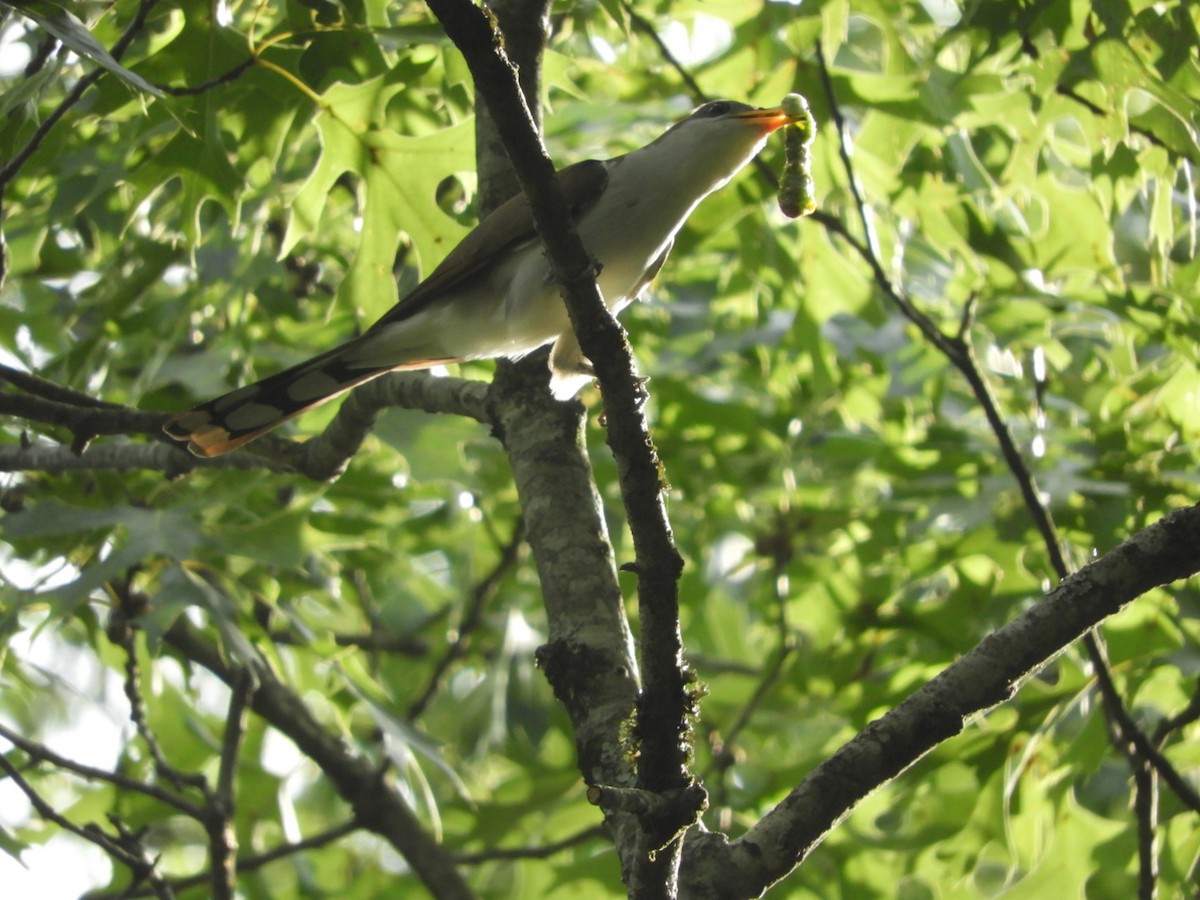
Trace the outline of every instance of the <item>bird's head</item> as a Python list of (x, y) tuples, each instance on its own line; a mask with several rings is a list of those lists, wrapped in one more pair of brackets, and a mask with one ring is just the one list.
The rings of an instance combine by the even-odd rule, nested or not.
[(658, 158), (661, 168), (673, 167), (680, 178), (686, 179), (705, 194), (719, 188), (758, 153), (770, 134), (783, 126), (799, 121), (802, 117), (788, 113), (783, 107), (761, 108), (730, 100), (714, 100), (700, 106), (644, 149)]
[(709, 122), (733, 131), (757, 134), (764, 137), (780, 127), (800, 120), (800, 116), (790, 114), (781, 106), (769, 108), (759, 108), (735, 101), (725, 100), (715, 100), (703, 104), (673, 127), (679, 127), (692, 123)]

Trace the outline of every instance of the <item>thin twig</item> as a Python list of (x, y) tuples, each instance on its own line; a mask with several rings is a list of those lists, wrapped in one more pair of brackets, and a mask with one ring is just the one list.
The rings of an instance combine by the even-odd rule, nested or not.
[(142, 861), (144, 866), (143, 870), (133, 872), (130, 885), (125, 889), (127, 893), (137, 888), (144, 882), (149, 882), (148, 895), (157, 897), (161, 900), (171, 900), (175, 896), (173, 890), (166, 880), (157, 870), (158, 857), (151, 859), (143, 844), (142, 840), (149, 826), (143, 826), (136, 831), (132, 830), (115, 814), (110, 812), (106, 816), (118, 835), (117, 841), (124, 847), (128, 849), (129, 853)]
[(558, 841), (535, 847), (500, 848), (472, 853), (459, 853), (453, 855), (454, 861), (461, 865), (474, 865), (489, 862), (548, 858), (564, 851), (592, 840), (608, 838), (608, 831), (604, 825), (593, 825), (585, 828), (573, 835)]
[(524, 537), (523, 521), (518, 518), (509, 539), (501, 549), (501, 555), (491, 570), (474, 588), (457, 630), (455, 638), (435, 667), (425, 689), (409, 707), (408, 718), (414, 720), (422, 715), (440, 688), (445, 675), (451, 666), (466, 653), (472, 636), (482, 621), (482, 614), (487, 605), (496, 595), (503, 579), (516, 563)]
[(245, 733), (246, 719), (249, 701), (255, 691), (255, 682), (249, 669), (242, 669), (231, 687), (231, 695), (226, 718), (216, 790), (215, 792), (222, 802), (228, 804), (231, 812), (239, 753)]
[(427, 832), (397, 790), (386, 782), (374, 761), (352, 753), (338, 735), (319, 723), (303, 701), (280, 679), (259, 652), (247, 653), (245, 659), (232, 663), (217, 644), (205, 637), (182, 616), (164, 634), (165, 642), (194, 665), (203, 667), (232, 688), (244, 669), (251, 670), (258, 683), (249, 702), (256, 715), (288, 737), (318, 767), (344, 800), (353, 806), (358, 824), (376, 833), (402, 854), (431, 893), (451, 900), (466, 899), (474, 896), (442, 848)]
[(154, 763), (157, 774), (179, 789), (190, 788), (199, 790), (211, 802), (211, 794), (206, 777), (200, 773), (191, 774), (180, 771), (171, 764), (164, 753), (146, 719), (145, 708), (140, 689), (140, 673), (133, 629), (128, 629), (122, 634), (120, 644), (126, 655), (125, 667), (124, 692), (130, 704), (129, 718), (133, 723), (138, 734), (147, 748)]
[(1158, 855), (1156, 847), (1156, 833), (1158, 814), (1158, 776), (1156, 770), (1145, 760), (1129, 753), (1129, 760), (1134, 782), (1134, 813), (1137, 824), (1138, 846), (1138, 900), (1156, 900), (1159, 872)]
[(90, 71), (81, 76), (64, 98), (38, 125), (23, 147), (14, 154), (0, 170), (0, 193), (1, 195), (20, 169), (34, 153), (61, 119), (82, 97), (85, 92), (104, 74), (104, 70), (98, 68)]
[[(26, 142), (0, 169), (0, 289), (5, 284), (7, 273), (7, 244), (3, 232), (4, 210), (4, 196), (9, 185), (21, 168), (41, 145), (54, 127), (104, 73), (105, 69), (97, 67), (81, 76), (55, 108), (42, 119)], [(111, 49), (110, 55), (118, 61), (135, 37), (143, 29), (148, 13), (159, 0), (141, 0), (132, 21)]]
[[(363, 633), (335, 633), (331, 635), (333, 641), (337, 646), (357, 648), (372, 654), (391, 654), (416, 658), (424, 657), (429, 651), (428, 642), (405, 633), (393, 633), (383, 629), (370, 631)], [(281, 645), (307, 646), (311, 641), (293, 628), (275, 628), (268, 633), (272, 642)]]
[(21, 735), (0, 722), (0, 736), (11, 743), (33, 760), (47, 763), (63, 771), (70, 772), (86, 780), (108, 783), (121, 790), (140, 793), (161, 802), (198, 821), (203, 821), (204, 813), (203, 808), (154, 784), (148, 784), (127, 776), (83, 764), (54, 752), (48, 748)]
[[(361, 829), (361, 825), (356, 820), (352, 819), (303, 840), (284, 844), (263, 853), (240, 857), (237, 862), (237, 871), (245, 873), (256, 871), (269, 864), (309, 850), (319, 849)], [(166, 882), (174, 891), (185, 891), (208, 884), (211, 878), (206, 871), (190, 876), (170, 879)], [(85, 895), (85, 900), (122, 900), (152, 896), (151, 890), (124, 890), (119, 892), (93, 892)]]
[(236, 65), (224, 73), (198, 85), (183, 87), (172, 86), (154, 82), (155, 87), (167, 94), (178, 97), (199, 95), (221, 85), (234, 81), (250, 68), (256, 64), (258, 58), (251, 56)]
[(714, 795), (714, 806), (718, 804), (725, 791), (725, 780), (722, 776), (734, 763), (737, 757), (735, 750), (736, 743), (780, 678), (787, 662), (798, 648), (797, 640), (788, 620), (787, 612), (788, 598), (780, 588), (780, 581), (792, 559), (793, 551), (786, 516), (780, 515), (776, 517), (775, 532), (769, 537), (772, 550), (770, 578), (776, 614), (776, 644), (762, 669), (750, 699), (743, 705), (734, 721), (714, 746), (713, 769), (717, 776), (716, 787), (712, 788)]
[(95, 825), (80, 826), (58, 813), (25, 779), (4, 754), (0, 754), (0, 767), (26, 796), (35, 810), (41, 818), (76, 836), (97, 846), (120, 863), (136, 872), (142, 869), (143, 861), (129, 853), (118, 841)]
[[(884, 269), (868, 207), (849, 154), (848, 127), (837, 100), (831, 75), (824, 55), (822, 42), (818, 40), (815, 47), (818, 70), (836, 132), (838, 152), (858, 216), (863, 235), (861, 243), (854, 242), (855, 247), (872, 272), (874, 280), (888, 298), (910, 322), (917, 326), (924, 336), (957, 364), (961, 362), (959, 349), (937, 328), (931, 320), (914, 307), (898, 287), (893, 284)], [(821, 216), (817, 220), (825, 224), (826, 218)]]
[[(700, 84), (690, 71), (672, 52), (655, 27), (653, 22), (638, 12), (628, 0), (623, 0), (623, 9), (629, 17), (631, 24), (654, 43), (659, 54), (687, 87), (693, 101), (698, 106), (714, 98)], [(767, 162), (760, 156), (756, 156), (750, 163), (774, 190), (778, 190), (778, 178)]]
[(1153, 738), (1155, 745), (1161, 747), (1170, 734), (1200, 719), (1200, 680), (1198, 680), (1192, 697), (1186, 707), (1181, 712), (1162, 721), (1156, 729)]
[[(102, 68), (97, 67), (81, 76), (64, 98), (39, 124), (21, 149), (17, 151), (0, 170), (0, 196), (18, 171), (40, 146), (64, 115), (81, 99), (83, 95), (106, 71)], [(132, 20), (109, 52), (113, 59), (119, 60), (142, 28), (151, 9), (157, 4), (158, 0), (141, 0)]]
[(1083, 641), (1094, 669), (1101, 694), (1105, 701), (1105, 712), (1117, 730), (1114, 743), (1123, 753), (1128, 744), (1135, 753), (1131, 758), (1131, 767), (1136, 759), (1143, 759), (1154, 767), (1162, 779), (1185, 805), (1195, 813), (1200, 814), (1200, 793), (1162, 754), (1131, 717), (1113, 681), (1105, 652), (1094, 631), (1083, 635)]
[(58, 39), (52, 35), (46, 34), (22, 72), (22, 78), (28, 79), (37, 74), (45, 65), (60, 45)]
[(209, 815), (206, 822), (210, 851), (210, 886), (215, 900), (232, 900), (235, 892), (237, 869), (237, 840), (234, 822), (236, 774), (245, 730), (249, 704), (256, 686), (250, 669), (240, 669), (231, 687), (231, 695), (227, 711), (216, 787), (209, 797)]
[(685, 65), (678, 60), (665, 42), (652, 22), (636, 10), (631, 3), (626, 0), (622, 5), (633, 26), (651, 40), (655, 45), (659, 54), (675, 72), (688, 88), (694, 101), (699, 105), (711, 99)]

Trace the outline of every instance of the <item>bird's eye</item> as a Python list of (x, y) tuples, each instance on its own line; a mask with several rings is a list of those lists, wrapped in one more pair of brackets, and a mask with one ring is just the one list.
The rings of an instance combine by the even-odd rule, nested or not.
[(728, 101), (716, 101), (708, 104), (704, 111), (705, 117), (710, 117), (715, 118), (725, 115), (731, 111), (733, 105)]

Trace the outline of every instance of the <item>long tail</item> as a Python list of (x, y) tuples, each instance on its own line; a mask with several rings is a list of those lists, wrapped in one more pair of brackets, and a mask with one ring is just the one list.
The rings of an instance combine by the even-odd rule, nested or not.
[(171, 438), (188, 442), (188, 449), (197, 456), (214, 457), (234, 450), (270, 431), (287, 421), (365, 382), (395, 369), (420, 369), (440, 364), (446, 360), (409, 361), (395, 366), (351, 366), (346, 361), (356, 342), (351, 342), (298, 365), (177, 414), (165, 423), (164, 430)]

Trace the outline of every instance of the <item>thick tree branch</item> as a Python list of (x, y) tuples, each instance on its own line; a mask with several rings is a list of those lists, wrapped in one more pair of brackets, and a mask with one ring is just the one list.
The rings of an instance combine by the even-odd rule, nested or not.
[[(567, 206), (557, 186), (552, 165), (517, 86), (514, 71), (499, 46), (496, 33), (482, 12), (466, 0), (428, 0), (429, 5), (466, 58), (478, 91), (487, 104), (529, 203), (555, 277), (560, 283), (573, 328), (583, 350), (596, 369), (604, 397), (610, 446), (613, 450), (636, 553), (640, 611), (643, 631), (642, 651), (643, 691), (638, 710), (638, 785), (652, 791), (682, 790), (690, 784), (687, 749), (693, 703), (682, 662), (682, 645), (678, 622), (678, 579), (683, 566), (668, 524), (662, 492), (661, 469), (642, 411), (645, 396), (637, 380), (624, 332), (605, 306), (594, 281), (594, 263), (578, 238)], [(670, 884), (678, 861), (678, 841), (663, 853), (650, 854), (661, 847), (661, 835), (647, 836), (639, 856), (646, 861), (655, 856), (644, 881)]]
[(831, 829), (868, 793), (901, 773), (937, 745), (961, 732), (968, 720), (1013, 697), (1020, 684), (1083, 633), (1151, 589), (1200, 572), (1200, 505), (1174, 511), (1063, 581), (1032, 608), (990, 636), (895, 708), (868, 726), (804, 779), (784, 800), (739, 839), (727, 844), (724, 836), (698, 834), (686, 845), (689, 897), (754, 898), (801, 863)]
[[(549, 396), (541, 372), (536, 379), (524, 378), (513, 366), (499, 368), (490, 408), (511, 464), (542, 591), (549, 628), (548, 642), (537, 650), (537, 662), (570, 717), (581, 771), (587, 782), (633, 786), (634, 759), (622, 736), (632, 716), (639, 683), (631, 633), (625, 614), (612, 547), (582, 433), (582, 409), (578, 403), (560, 403)], [(627, 816), (608, 816), (607, 820), (626, 871), (631, 864), (631, 848), (636, 845), (636, 821)]]

